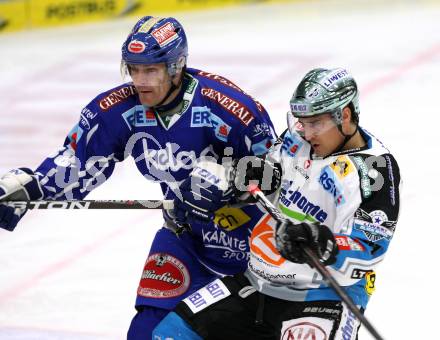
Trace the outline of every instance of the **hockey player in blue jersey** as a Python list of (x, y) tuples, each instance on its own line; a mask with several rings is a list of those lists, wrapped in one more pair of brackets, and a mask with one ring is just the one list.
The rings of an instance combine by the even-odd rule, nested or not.
[[(116, 164), (131, 156), (141, 174), (146, 178), (160, 183), (165, 199), (181, 200), (178, 188), (189, 175), (197, 161), (207, 159), (222, 162), (249, 155), (259, 155), (265, 153), (275, 140), (273, 126), (263, 106), (227, 79), (217, 75), (187, 67), (187, 39), (180, 23), (173, 18), (160, 18), (147, 16), (140, 19), (132, 29), (122, 47), (122, 72), (132, 80), (100, 94), (82, 109), (78, 122), (70, 131), (62, 147), (56, 154), (45, 159), (35, 171), (26, 168), (14, 169), (0, 179), (0, 200), (40, 200), (53, 200), (82, 199), (92, 190), (109, 178)], [(234, 274), (245, 270), (248, 258), (248, 240), (251, 230), (248, 226), (254, 215), (251, 208), (220, 210), (217, 215), (206, 215), (204, 223), (191, 223), (191, 231), (182, 231), (181, 224), (176, 224), (173, 214), (164, 213), (165, 224), (155, 236), (140, 279), (136, 302), (137, 313), (132, 321), (128, 334), (128, 339), (149, 339), (154, 326), (181, 300), (217, 277)], [(0, 227), (12, 231), (26, 211), (1, 203), (0, 208)], [(192, 222), (184, 217), (180, 216), (179, 222)]]
[[(315, 69), (307, 73), (296, 89), (290, 102), (291, 110), (288, 114), (289, 129), (264, 158), (268, 161), (282, 166), (281, 186), (270, 199), (288, 219), (288, 223), (279, 223), (268, 213), (259, 220), (253, 229), (250, 241), (251, 253), (248, 270), (243, 274), (217, 279), (185, 299), (153, 330), (154, 339), (195, 340), (249, 339), (260, 340), (314, 339), (356, 340), (360, 322), (348, 307), (315, 269), (308, 265), (309, 261), (302, 250), (301, 243), (308, 246), (363, 312), (375, 287), (375, 268), (383, 260), (394, 233), (399, 213), (400, 199), (400, 172), (396, 160), (387, 148), (370, 133), (358, 125), (359, 117), (358, 89), (355, 80), (344, 68), (332, 69)], [(201, 204), (194, 200), (192, 204)]]

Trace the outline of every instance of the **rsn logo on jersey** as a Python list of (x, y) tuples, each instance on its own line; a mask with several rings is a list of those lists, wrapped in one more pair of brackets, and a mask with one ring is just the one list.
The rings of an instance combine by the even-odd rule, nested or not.
[(319, 178), (319, 182), (325, 190), (331, 194), (334, 198), (335, 205), (338, 206), (345, 203), (345, 198), (343, 197), (342, 190), (341, 186), (337, 180), (335, 175), (333, 171), (332, 171), (327, 167), (325, 167), (322, 171), (320, 176)]

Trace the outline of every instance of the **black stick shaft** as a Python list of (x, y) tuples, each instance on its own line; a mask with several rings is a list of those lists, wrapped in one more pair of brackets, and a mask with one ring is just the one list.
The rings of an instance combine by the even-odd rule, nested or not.
[[(303, 249), (313, 266), (321, 275), (326, 281), (335, 291), (350, 310), (360, 321), (367, 329), (376, 340), (385, 340), (377, 331), (364, 315), (360, 311), (351, 299), (327, 269), (322, 265), (314, 252), (307, 246), (303, 245)], [(286, 219), (282, 213), (267, 199), (258, 187), (253, 187), (248, 190), (252, 195), (266, 210), (277, 222), (283, 223)]]
[(173, 209), (173, 201), (169, 200), (82, 200), (62, 201), (41, 200), (37, 201), (14, 201), (2, 202), (17, 208), (38, 209)]

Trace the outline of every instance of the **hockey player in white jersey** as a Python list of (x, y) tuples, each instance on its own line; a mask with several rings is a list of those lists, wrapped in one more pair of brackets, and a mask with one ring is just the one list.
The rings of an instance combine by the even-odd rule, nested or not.
[(271, 199), (283, 214), (289, 218), (289, 223), (280, 225), (268, 214), (264, 214), (254, 228), (250, 240), (251, 257), (246, 273), (216, 280), (185, 299), (154, 330), (155, 339), (165, 339), (168, 335), (174, 339), (345, 339), (356, 339), (360, 322), (316, 270), (307, 264), (308, 260), (301, 245), (309, 246), (363, 313), (375, 286), (375, 268), (383, 259), (394, 233), (399, 211), (400, 174), (396, 161), (387, 148), (371, 134), (359, 126), (358, 88), (352, 76), (345, 69), (314, 69), (305, 76), (296, 89), (290, 102), (291, 110), (288, 114), (288, 129), (266, 157), (268, 162), (281, 164), (283, 172), (281, 186)]

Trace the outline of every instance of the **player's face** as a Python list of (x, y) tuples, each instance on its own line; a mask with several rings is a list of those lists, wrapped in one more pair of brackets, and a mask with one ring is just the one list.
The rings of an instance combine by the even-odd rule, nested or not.
[(160, 103), (166, 95), (171, 86), (171, 79), (167, 71), (166, 63), (160, 63), (162, 64), (140, 65), (129, 65), (130, 75), (138, 92), (141, 104), (149, 106), (154, 106)]
[(339, 146), (343, 142), (344, 138), (332, 118), (330, 114), (324, 114), (319, 116), (297, 119), (302, 128), (304, 133), (304, 137), (311, 145), (315, 154), (320, 157), (324, 157), (334, 152)]

